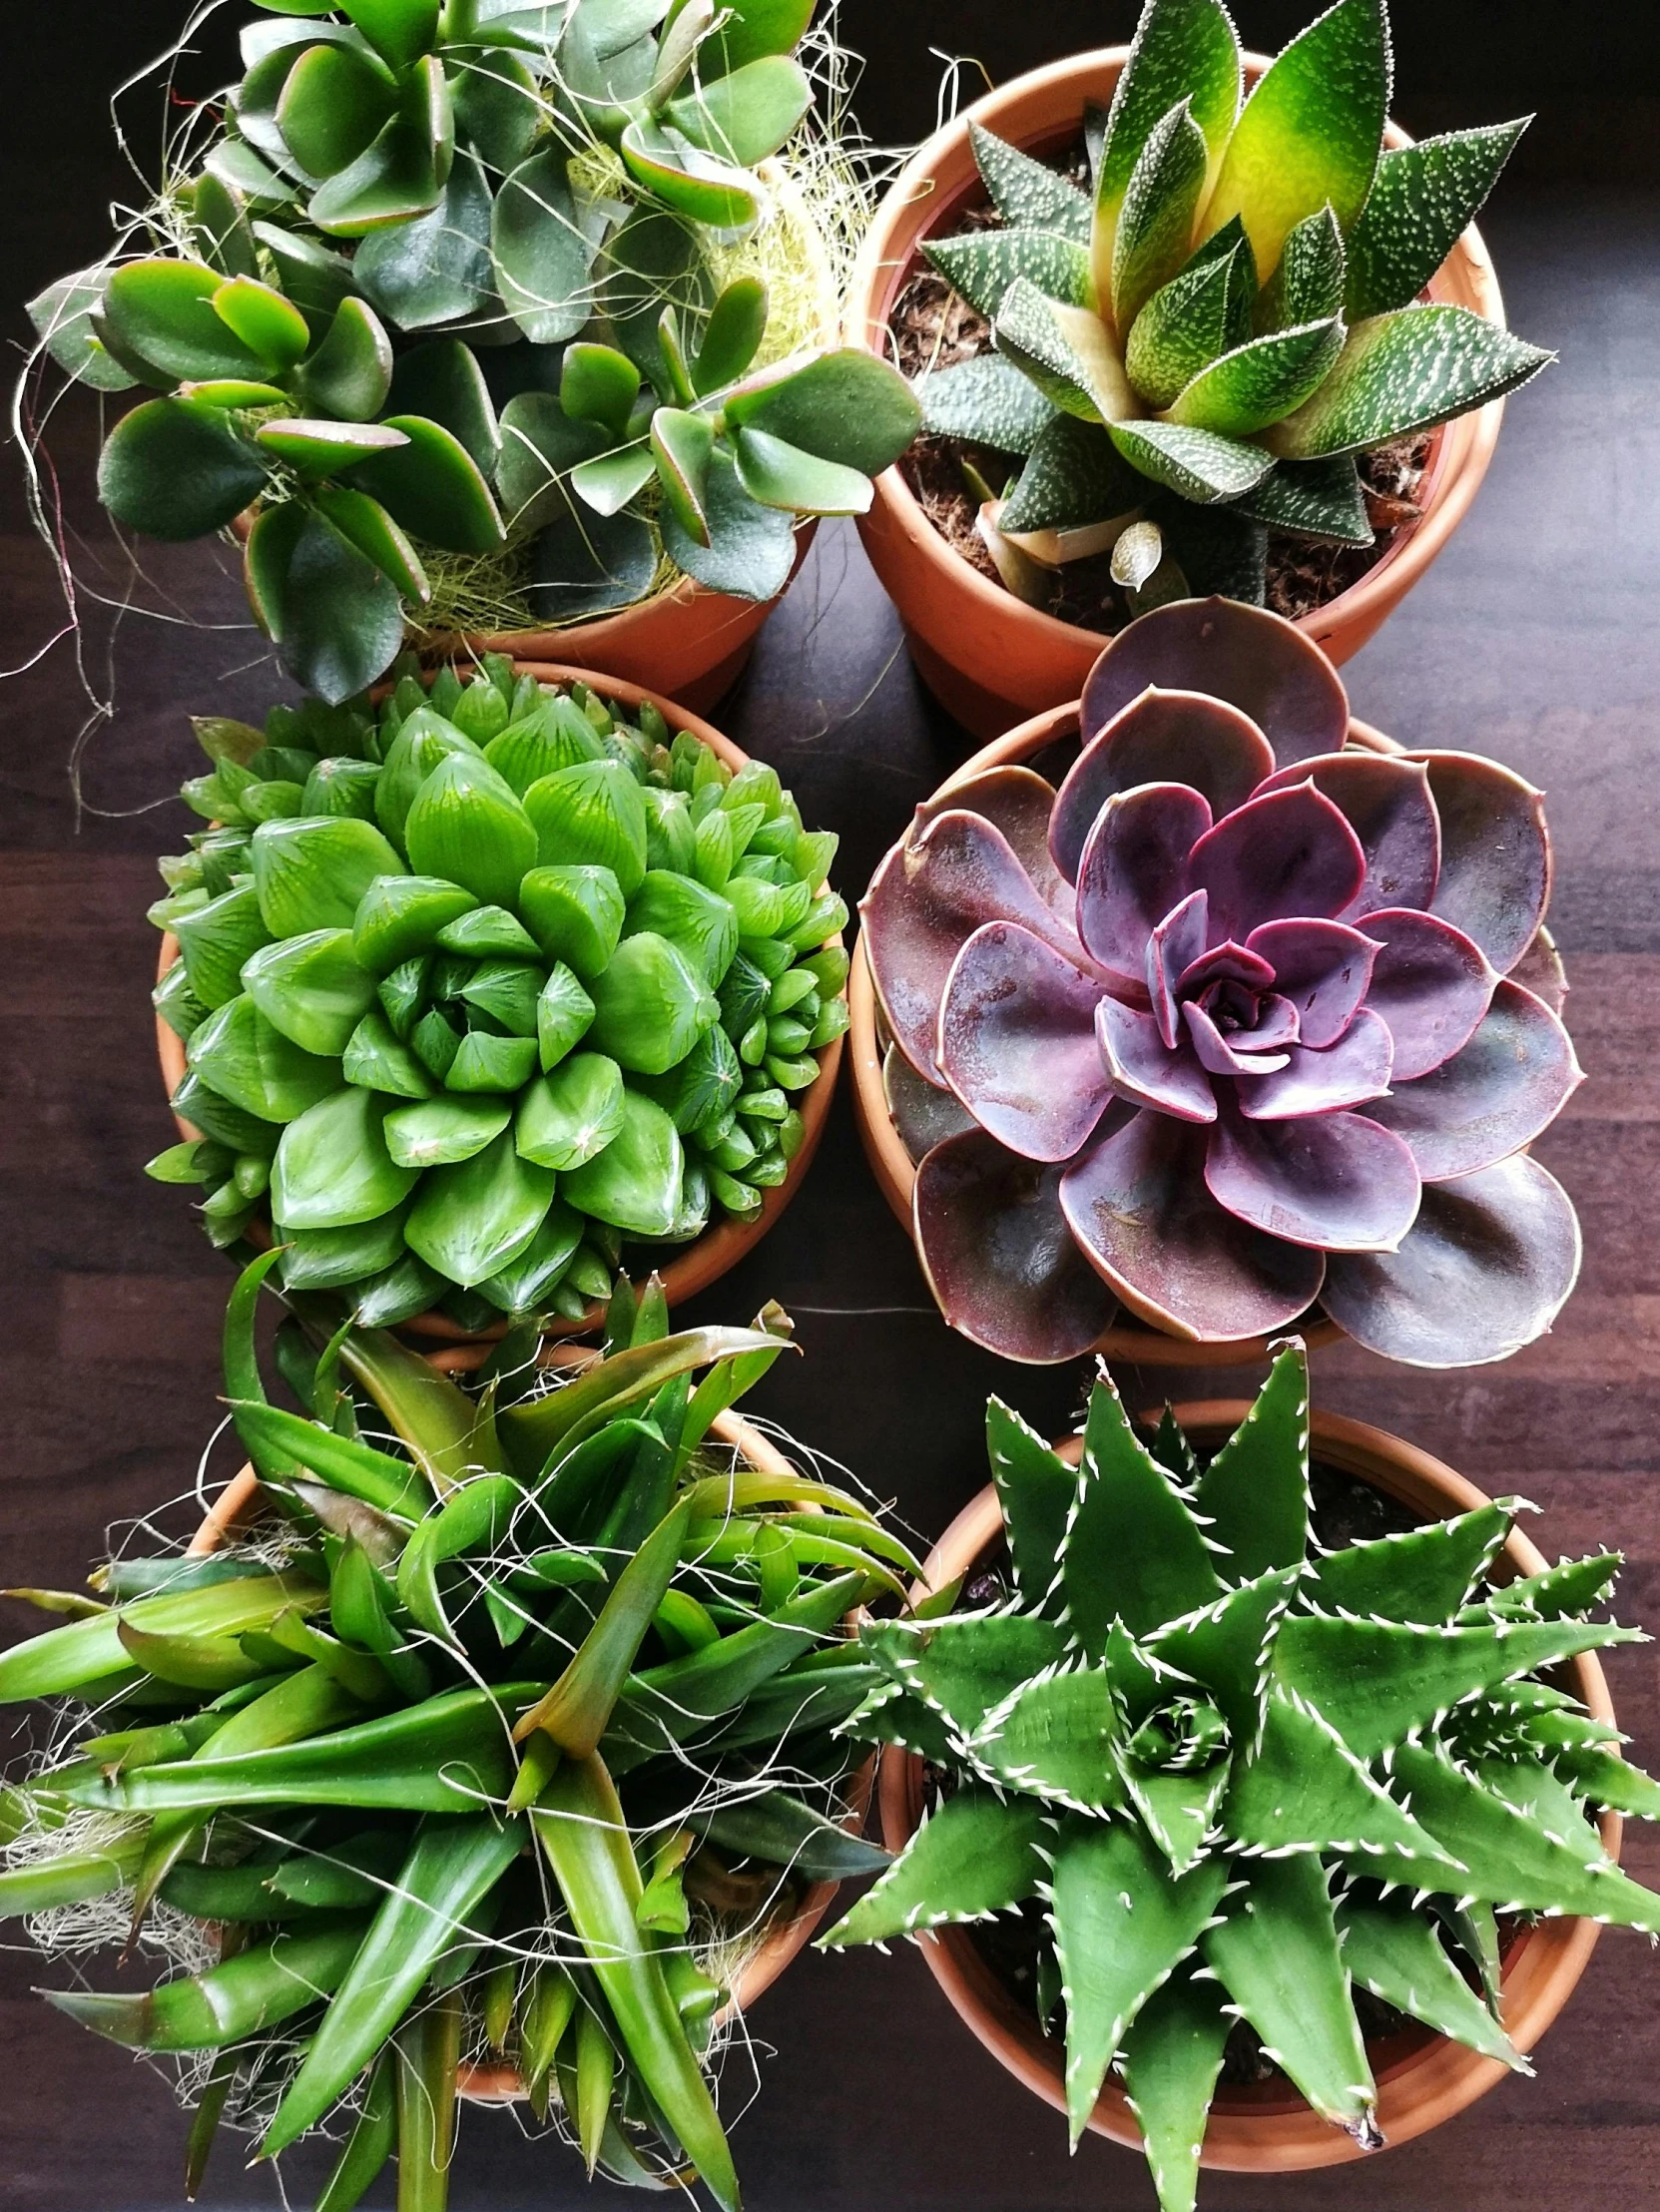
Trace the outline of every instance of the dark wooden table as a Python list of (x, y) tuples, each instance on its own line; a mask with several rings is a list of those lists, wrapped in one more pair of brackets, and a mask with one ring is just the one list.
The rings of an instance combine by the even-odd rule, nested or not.
[[(1493, 1490), (1524, 1492), (1542, 1508), (1531, 1530), (1550, 1554), (1613, 1542), (1628, 1552), (1623, 1617), (1660, 1629), (1660, 863), (1653, 782), (1660, 769), (1660, 192), (1640, 0), (1555, 65), (1539, 6), (1509, 9), (1498, 92), (1471, 99), (1483, 63), (1437, 44), (1445, 8), (1396, 7), (1430, 91), (1416, 125), (1489, 116), (1547, 101), (1541, 148), (1487, 225), (1516, 328), (1563, 351), (1562, 364), (1514, 401), (1489, 481), (1452, 549), (1348, 674), (1356, 711), (1404, 741), (1490, 751), (1546, 788), (1560, 870), (1552, 918), (1571, 967), (1570, 1023), (1591, 1078), (1539, 1151), (1578, 1203), (1588, 1252), (1582, 1284), (1553, 1337), (1504, 1367), (1440, 1376), (1394, 1370), (1342, 1346), (1316, 1358), (1317, 1401), (1399, 1430)], [(151, 1030), (153, 861), (188, 826), (169, 794), (193, 763), (187, 712), (260, 713), (277, 691), (222, 554), (194, 547), (156, 556), (151, 571), (214, 630), (132, 619), (117, 646), (118, 716), (84, 750), (79, 819), (67, 773), (85, 706), (68, 640), (0, 687), (0, 996), (11, 1041), (0, 1080), (0, 1511), (5, 1582), (73, 1584), (111, 1522), (190, 1491), (216, 1418), (217, 1329), (230, 1279), (200, 1237), (182, 1193), (146, 1182), (140, 1164), (171, 1138)], [(735, 2137), (752, 2212), (1152, 2206), (1140, 2159), (1092, 2138), (1069, 2160), (1062, 2126), (968, 2038), (911, 1949), (803, 1959), (753, 2013), (754, 2056), (732, 2052), (724, 2095), (733, 2112), (762, 2090)], [(873, 1484), (930, 1538), (984, 1479), (980, 1408), (994, 1388), (1048, 1431), (1070, 1423), (1084, 1372), (1016, 1370), (948, 1335), (862, 1162), (843, 1096), (812, 1177), (777, 1233), (685, 1318), (743, 1320), (771, 1294), (796, 1313), (805, 1359), (784, 1363), (759, 1397), (764, 1410)], [(1361, 2200), (1375, 2212), (1537, 2212), (1593, 2196), (1626, 2212), (1660, 2212), (1660, 1978), (1642, 1940), (1613, 1931), (1538, 2056), (1538, 2079), (1509, 2081), (1453, 2124), (1366, 2166), (1274, 2179), (1208, 2175), (1201, 2202), (1220, 2212), (1323, 2212)], [(838, 879), (849, 897), (965, 741), (923, 698), (850, 527), (828, 527), (721, 720), (740, 744), (776, 763), (812, 821), (842, 832)], [(157, 2076), (41, 2005), (27, 1955), (0, 1956), (0, 2201), (15, 2212), (139, 2212), (178, 2204), (184, 2124)], [(52, 157), (69, 123), (93, 131), (101, 89), (175, 17), (171, 4), (120, 10), (73, 0), (30, 29), (41, 67), (7, 161), (28, 223), (19, 289), (97, 252), (107, 168)], [(857, 0), (853, 39), (897, 68), (869, 88), (873, 128), (916, 132), (931, 108), (929, 45), (974, 46), (1010, 69), (1126, 28), (1070, 3), (994, 17), (988, 8), (888, 10)], [(590, 2202), (572, 2154), (524, 2139), (512, 2116), (470, 2111), (462, 2124), (454, 2212)], [(8, 666), (38, 651), (61, 619), (53, 575), (24, 518), (10, 461), (1, 551)], [(1656, 1659), (1642, 1647), (1614, 1652), (1608, 1671), (1635, 1757), (1660, 1760)], [(242, 2174), (228, 2139), (203, 2200), (211, 2206), (278, 2204), (270, 2171)], [(93, 430), (82, 414), (56, 442), (85, 529)], [(1660, 1884), (1660, 1841), (1636, 1831), (1626, 1857), (1638, 1878)], [(1187, 1395), (1237, 1393), (1255, 1379), (1223, 1370), (1187, 1378)], [(1264, 5), (1244, 29), (1266, 42), (1305, 12)], [(1465, 31), (1494, 28), (1495, 10), (1464, 0)], [(317, 2165), (294, 2159), (289, 2193), (302, 2203)], [(1156, 1375), (1123, 1378), (1143, 1402), (1162, 1393)], [(35, 1618), (7, 1606), (0, 1636), (27, 1632)]]

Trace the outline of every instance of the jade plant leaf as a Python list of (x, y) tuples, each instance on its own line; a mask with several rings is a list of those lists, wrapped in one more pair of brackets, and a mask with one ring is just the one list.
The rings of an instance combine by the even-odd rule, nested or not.
[(552, 345), (576, 336), (593, 313), (591, 277), (593, 247), (579, 222), (562, 152), (551, 151), (531, 156), (504, 181), (495, 199), (491, 236), (494, 266), (503, 303), (522, 332), (536, 344)]
[(391, 388), (392, 348), (385, 330), (373, 312), (360, 300), (350, 296), (342, 301), (321, 343), (307, 357), (299, 370), (298, 387), (306, 406), (324, 415), (366, 423), (379, 413)]
[(762, 602), (776, 596), (788, 581), (795, 558), (795, 529), (793, 515), (759, 503), (743, 487), (735, 460), (718, 446), (710, 454), (701, 507), (709, 541), (705, 544), (685, 529), (671, 505), (661, 517), (664, 548), (679, 568), (708, 589)]
[[(658, 568), (659, 554), (651, 527), (643, 518), (629, 513), (565, 512), (540, 532), (534, 544), (531, 580), (526, 587), (526, 598), (539, 617), (555, 624), (585, 620), (635, 603), (647, 594)], [(641, 483), (651, 472), (649, 448)]]
[(440, 424), (416, 415), (388, 416), (382, 427), (402, 433), (405, 443), (352, 467), (353, 482), (377, 498), (403, 528), (425, 541), (459, 552), (486, 553), (498, 549), (506, 533), (485, 477), (461, 441)]
[(146, 401), (123, 417), (104, 446), (98, 469), (99, 497), (120, 523), (159, 538), (180, 541), (202, 536), (226, 526), (262, 492), (268, 479), (268, 465), (259, 448), (219, 409), (196, 399), (169, 397)]
[(812, 89), (805, 72), (793, 57), (777, 53), (747, 63), (666, 103), (664, 118), (693, 146), (741, 169), (749, 169), (780, 150), (812, 104)]
[(404, 331), (417, 332), (487, 310), (496, 292), (490, 251), (493, 202), (489, 186), (474, 156), (459, 152), (437, 205), (420, 217), (369, 234), (358, 245), (347, 272), (373, 305)]
[(316, 179), (329, 178), (359, 158), (387, 122), (396, 106), (396, 90), (388, 75), (369, 58), (345, 45), (319, 44), (306, 50), (290, 70), (277, 104), (276, 120), (285, 144), (303, 170)]
[(49, 285), (28, 303), (27, 309), (37, 334), (59, 366), (77, 380), (95, 389), (115, 391), (132, 387), (136, 377), (110, 354), (97, 335), (93, 317), (101, 310), (108, 273), (98, 264)]
[(117, 354), (128, 353), (169, 380), (217, 378), (260, 378), (274, 365), (215, 311), (215, 297), (227, 283), (220, 272), (189, 260), (148, 259), (124, 264), (111, 274), (94, 326)]
[(293, 676), (332, 705), (353, 697), (385, 670), (402, 643), (403, 615), (398, 586), (315, 509), (297, 500), (262, 512), (245, 548), (245, 574), (250, 600)]

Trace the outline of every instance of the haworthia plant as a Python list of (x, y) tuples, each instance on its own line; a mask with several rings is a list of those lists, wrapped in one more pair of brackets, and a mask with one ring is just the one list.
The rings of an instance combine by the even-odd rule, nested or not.
[(606, 1290), (625, 1240), (684, 1244), (718, 1218), (754, 1219), (804, 1141), (799, 1097), (845, 1026), (844, 904), (826, 884), (835, 837), (808, 830), (773, 769), (754, 761), (736, 775), (692, 733), (673, 735), (649, 703), (628, 723), (585, 688), (546, 688), (492, 657), (465, 684), (447, 669), (429, 687), (407, 672), (380, 705), (276, 707), (263, 730), (215, 719), (197, 725), (213, 771), (185, 785), (184, 798), (210, 825), (162, 868), (170, 890), (151, 912), (182, 946), (155, 994), (161, 1016), (185, 1042), (189, 1071), (173, 1105), (202, 1134), (150, 1163), (158, 1179), (205, 1187), (204, 1222), (217, 1245), (234, 1244), (257, 1215), (274, 1221), (288, 1287), (340, 1291), (360, 1320), (385, 1327), (439, 1303), (470, 1327), (511, 1315), (580, 1317)]
[[(671, 1333), (660, 1284), (613, 1302), (605, 1356), (561, 1387), (539, 1375), (529, 1334), (473, 1397), (379, 1334), (340, 1329), (339, 1301), (312, 1295), (278, 1332), (277, 1356), (304, 1414), (267, 1403), (253, 1348), (262, 1260), (238, 1288), (226, 1334), (226, 1380), (240, 1431), (266, 1481), (252, 1524), (217, 1555), (120, 1555), (91, 1578), (98, 1594), (30, 1593), (70, 1621), (0, 1653), (0, 1701), (65, 1700), (51, 1752), (0, 1794), (0, 1916), (57, 1915), (31, 1933), (82, 1957), (113, 1927), (147, 1928), (161, 1955), (192, 1958), (140, 1993), (53, 1990), (50, 2001), (97, 2032), (146, 2053), (212, 2054), (191, 2133), (186, 2193), (194, 2194), (222, 2118), (270, 2158), (334, 2116), (341, 2147), (318, 2204), (329, 2212), (354, 2204), (395, 2152), (400, 2204), (443, 2212), (461, 2054), (515, 2067), (532, 2105), (609, 2178), (659, 2187), (698, 2176), (725, 2212), (736, 2212), (738, 2183), (714, 2096), (712, 2033), (736, 1966), (817, 1881), (881, 1870), (887, 1859), (844, 1826), (852, 1746), (831, 1734), (878, 1676), (840, 1625), (850, 1609), (894, 1591), (915, 1562), (860, 1497), (801, 1474), (752, 1468), (707, 1431), (785, 1350), (789, 1320), (770, 1307), (754, 1328)], [(391, 1450), (360, 1438), (359, 1425), (403, 1439)]]
[(85, 270), (48, 288), (31, 306), (43, 342), (66, 372), (102, 390), (154, 390), (115, 425), (101, 458), (100, 495), (119, 523), (165, 539), (197, 538), (253, 510), (245, 573), (254, 613), (298, 681), (336, 703), (382, 674), (431, 597), (430, 551), (475, 558), (509, 551), (518, 592), (538, 622), (574, 622), (640, 601), (672, 565), (713, 589), (767, 600), (789, 577), (797, 517), (862, 511), (877, 473), (914, 434), (918, 405), (897, 373), (856, 350), (821, 350), (834, 300), (814, 299), (808, 324), (770, 329), (768, 286), (753, 276), (717, 283), (716, 261), (773, 211), (756, 169), (802, 122), (811, 88), (793, 54), (812, 9), (746, 0), (735, 8), (587, 0), (568, 6), (346, 6), (337, 17), (274, 1), (242, 34), (244, 73), (198, 174), (176, 185), (151, 219), (154, 251)]
[(1087, 132), (1092, 168), (1087, 191), (976, 125), (973, 151), (1001, 226), (923, 242), (924, 256), (992, 325), (994, 351), (918, 378), (925, 431), (1005, 452), (1013, 463), (1003, 495), (982, 498), (979, 530), (1008, 588), (1040, 605), (1065, 562), (1108, 553), (1132, 614), (1196, 591), (1263, 601), (1270, 527), (1341, 545), (1371, 546), (1374, 536), (1355, 456), (1423, 431), (1517, 388), (1553, 357), (1467, 309), (1419, 297), (1496, 181), (1523, 123), (1473, 130), (1394, 150), (1382, 146), (1392, 78), (1388, 23), (1383, 0), (1341, 0), (1293, 40), (1244, 99), (1241, 51), (1222, 0), (1148, 0), (1102, 130)]
[(1103, 1373), (1092, 1392), (1076, 1471), (994, 1398), (987, 1435), (1003, 1518), (1005, 1597), (971, 1612), (870, 1624), (860, 1637), (883, 1682), (846, 1726), (915, 1752), (943, 1775), (932, 1809), (895, 1863), (821, 1941), (834, 1947), (978, 1921), (1039, 1901), (1044, 1959), (1035, 1981), (1063, 2017), (1066, 2109), (1075, 2142), (1116, 2066), (1143, 2130), (1163, 2212), (1192, 2212), (1207, 2115), (1232, 2022), (1244, 2021), (1314, 2109), (1369, 2149), (1380, 2144), (1376, 2086), (1353, 1996), (1356, 1983), (1434, 2030), (1526, 2071), (1504, 2030), (1499, 1917), (1576, 1915), (1660, 1935), (1660, 1901), (1605, 1856), (1592, 1817), (1600, 1805), (1660, 1816), (1660, 1787), (1614, 1755), (1618, 1734), (1540, 1678), (1578, 1654), (1632, 1639), (1636, 1632), (1587, 1617), (1619, 1565), (1607, 1555), (1506, 1585), (1500, 1559), (1515, 1499), (1323, 1554), (1311, 1533), (1309, 1383), (1304, 1346), (1294, 1338), (1282, 1350), (1245, 1423), (1203, 1464), (1169, 1413), (1149, 1448)]

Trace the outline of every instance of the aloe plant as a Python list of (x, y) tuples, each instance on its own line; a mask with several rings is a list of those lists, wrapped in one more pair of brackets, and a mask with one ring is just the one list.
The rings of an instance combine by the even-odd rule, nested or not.
[(535, 2111), (581, 2147), (590, 2173), (659, 2186), (692, 2168), (728, 2212), (738, 2185), (709, 2079), (730, 1982), (810, 1883), (886, 1864), (843, 1826), (851, 1747), (830, 1736), (877, 1676), (839, 1627), (850, 1607), (893, 1591), (910, 1556), (857, 1496), (806, 1476), (750, 1467), (709, 1429), (785, 1350), (790, 1323), (773, 1307), (753, 1327), (670, 1334), (660, 1286), (617, 1294), (604, 1358), (550, 1388), (529, 1336), (496, 1360), (485, 1394), (472, 1397), (386, 1336), (344, 1328), (337, 1300), (305, 1298), (278, 1335), (278, 1358), (305, 1414), (266, 1401), (253, 1327), (267, 1256), (239, 1284), (226, 1327), (226, 1391), (264, 1486), (254, 1519), (212, 1555), (120, 1553), (80, 1593), (18, 1592), (72, 1619), (0, 1655), (0, 1702), (48, 1698), (62, 1709), (50, 1754), (0, 1795), (0, 1915), (25, 1916), (44, 1946), (128, 1935), (178, 1965), (146, 1993), (49, 1992), (58, 2008), (114, 2041), (195, 2065), (187, 2195), (193, 2195), (222, 2116), (271, 2158), (328, 2118), (355, 2118), (320, 2204), (344, 2212), (396, 2151), (401, 2204), (443, 2212), (462, 2054), (515, 2065)]
[(819, 1077), (821, 1052), (845, 1029), (843, 903), (825, 883), (836, 838), (807, 830), (773, 769), (755, 761), (735, 775), (693, 734), (672, 735), (649, 702), (629, 724), (585, 688), (545, 688), (493, 657), (466, 682), (443, 670), (428, 689), (408, 671), (379, 706), (274, 708), (264, 731), (218, 719), (197, 725), (214, 771), (185, 785), (184, 797), (211, 825), (162, 869), (170, 891), (151, 911), (182, 948), (155, 993), (160, 1014), (185, 1042), (189, 1070), (172, 1103), (202, 1135), (150, 1163), (158, 1179), (205, 1186), (204, 1226), (224, 1246), (269, 1211), (288, 1288), (340, 1290), (361, 1322), (385, 1327), (438, 1303), (469, 1327), (517, 1314), (580, 1317), (606, 1291), (625, 1239), (685, 1243), (718, 1218), (753, 1219), (788, 1174), (805, 1132), (794, 1098)]
[(164, 539), (195, 539), (257, 508), (245, 555), (250, 604), (295, 678), (336, 704), (381, 674), (431, 598), (431, 550), (475, 558), (511, 552), (517, 593), (536, 621), (573, 622), (643, 599), (668, 560), (710, 588), (767, 600), (789, 577), (799, 516), (863, 511), (875, 473), (910, 441), (918, 410), (901, 377), (858, 351), (818, 349), (830, 301), (817, 300), (813, 329), (771, 330), (768, 286), (753, 275), (718, 282), (715, 267), (773, 208), (754, 166), (782, 146), (808, 108), (809, 82), (793, 55), (812, 8), (690, 3), (584, 0), (571, 7), (362, 3), (335, 17), (273, 3), (242, 35), (245, 75), (228, 99), (224, 132), (151, 214), (148, 253), (120, 257), (50, 286), (31, 306), (43, 342), (69, 374), (108, 392), (143, 384), (157, 391), (117, 422), (101, 457), (100, 495), (119, 523)]
[(1431, 1368), (1499, 1361), (1547, 1329), (1577, 1280), (1581, 1239), (1569, 1199), (1529, 1152), (1583, 1079), (1559, 1011), (1565, 984), (1543, 924), (1552, 867), (1541, 794), (1502, 765), (1456, 750), (1382, 755), (1348, 746), (1349, 703), (1332, 664), (1295, 625), (1266, 611), (1218, 599), (1175, 602), (1139, 617), (1108, 644), (1085, 681), (1078, 752), (1057, 789), (1024, 766), (983, 771), (930, 803), (879, 866), (861, 906), (866, 954), (893, 1043), (885, 1076), (893, 1118), (917, 1163), (914, 1220), (918, 1252), (948, 1321), (1004, 1357), (1059, 1362), (1089, 1349), (1123, 1305), (1144, 1322), (1187, 1341), (1230, 1344), (1284, 1328), (1315, 1306), (1380, 1355)]
[(1527, 2070), (1504, 2030), (1501, 1918), (1573, 1915), (1660, 1933), (1660, 1900), (1608, 1860), (1589, 1815), (1598, 1806), (1660, 1819), (1660, 1786), (1617, 1756), (1618, 1735), (1545, 1677), (1574, 1655), (1634, 1639), (1636, 1632), (1592, 1619), (1622, 1561), (1606, 1553), (1507, 1581), (1498, 1558), (1519, 1499), (1326, 1552), (1311, 1537), (1308, 1372), (1302, 1342), (1291, 1340), (1232, 1439), (1202, 1461), (1168, 1411), (1149, 1447), (1103, 1372), (1091, 1393), (1079, 1467), (1070, 1467), (997, 1398), (988, 1403), (986, 1436), (1003, 1518), (1005, 1595), (970, 1612), (869, 1624), (859, 1642), (886, 1680), (845, 1727), (915, 1753), (939, 1774), (932, 1810), (892, 1867), (821, 1941), (832, 1948), (982, 1921), (1033, 1902), (1043, 1929), (1037, 2006), (1064, 2031), (1066, 2110), (1075, 2143), (1116, 2066), (1142, 2130), (1163, 2212), (1192, 2212), (1206, 2117), (1234, 2021), (1244, 2021), (1315, 2110), (1366, 2148), (1378, 2147), (1377, 2090), (1353, 1999), (1354, 1985), (1491, 2058)]
[(1383, 0), (1340, 0), (1289, 44), (1243, 100), (1241, 49), (1221, 0), (1147, 0), (1108, 114), (1079, 117), (1091, 155), (1088, 191), (975, 125), (973, 152), (1002, 226), (923, 242), (923, 255), (992, 325), (995, 351), (918, 379), (926, 432), (991, 447), (1017, 461), (1004, 496), (982, 501), (980, 531), (1009, 587), (1040, 604), (1056, 568), (1110, 550), (1132, 612), (1197, 591), (1262, 602), (1269, 527), (1344, 546), (1374, 543), (1355, 456), (1433, 427), (1518, 387), (1553, 357), (1467, 309), (1419, 297), (1487, 195), (1525, 124), (1513, 122), (1390, 149), (1383, 144), (1392, 78), (1388, 20)]

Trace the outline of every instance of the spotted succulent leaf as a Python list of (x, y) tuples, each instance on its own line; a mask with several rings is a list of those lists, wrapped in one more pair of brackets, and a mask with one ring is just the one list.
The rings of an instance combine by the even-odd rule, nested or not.
[(1426, 429), (1510, 392), (1531, 378), (1555, 356), (1460, 306), (1423, 304), (1369, 318), (1353, 327), (1332, 371), (1315, 395), (1270, 431), (1268, 441), (1276, 455), (1296, 459), (1360, 451)]
[(882, 1941), (945, 1925), (984, 1920), (1016, 1906), (1035, 1893), (1045, 1874), (1043, 1852), (1053, 1834), (1038, 1802), (1027, 1798), (1004, 1799), (989, 1791), (960, 1790), (920, 1825), (903, 1852), (842, 1919), (818, 1940), (822, 1948), (839, 1948), (855, 1942)]
[(1242, 66), (1238, 43), (1231, 20), (1219, 0), (1154, 0), (1142, 13), (1126, 64), (1117, 81), (1096, 169), (1095, 230), (1108, 255), (1133, 172), (1153, 132), (1176, 104), (1186, 98), (1192, 119), (1205, 137), (1209, 164), (1216, 164), (1238, 113)]
[(1010, 286), (1023, 277), (1054, 300), (1083, 307), (1090, 298), (1089, 255), (1080, 245), (1051, 231), (1013, 229), (968, 234), (958, 239), (925, 241), (922, 250), (927, 260), (981, 315), (994, 316)]
[(1210, 429), (1241, 440), (1281, 420), (1321, 386), (1342, 348), (1345, 327), (1337, 316), (1328, 316), (1255, 338), (1207, 365), (1177, 397), (1168, 411), (1170, 420)]
[(1259, 330), (1276, 331), (1317, 320), (1340, 317), (1344, 308), (1346, 288), (1346, 249), (1337, 218), (1329, 205), (1297, 224), (1288, 236), (1279, 265), (1255, 301), (1254, 317)]
[(1347, 307), (1352, 318), (1366, 317), (1406, 305), (1420, 292), (1480, 209), (1526, 125), (1524, 120), (1451, 134), (1383, 152), (1366, 206), (1348, 241)]
[(995, 208), (1010, 228), (1048, 231), (1087, 247), (1090, 238), (1091, 204), (1087, 196), (1046, 164), (1032, 159), (971, 119), (968, 132), (975, 161)]
[(1339, 544), (1371, 546), (1375, 535), (1356, 463), (1351, 455), (1336, 455), (1324, 460), (1282, 461), (1259, 484), (1232, 503), (1230, 511), (1268, 526), (1293, 531), (1302, 535)]
[(1234, 300), (1243, 251), (1197, 261), (1152, 293), (1133, 320), (1126, 343), (1126, 368), (1134, 386), (1154, 409), (1168, 406), (1199, 372), (1237, 342)]
[(1202, 427), (1166, 421), (1116, 421), (1109, 431), (1120, 453), (1141, 473), (1195, 504), (1205, 506), (1249, 492), (1269, 474), (1274, 456), (1257, 446), (1233, 439)]
[(1209, 152), (1205, 135), (1193, 117), (1189, 98), (1178, 101), (1150, 132), (1128, 180), (1113, 242), (1110, 300), (1118, 330), (1127, 332), (1145, 301), (1183, 267), (1188, 257), (1195, 215), (1208, 170)]
[(1123, 459), (1105, 428), (1065, 412), (1053, 412), (1033, 443), (1015, 488), (1004, 503), (999, 522), (1005, 533), (1079, 528), (1135, 512), (1147, 495), (1147, 480)]
[(1012, 454), (1027, 455), (1056, 414), (1052, 403), (1011, 362), (994, 352), (922, 375), (916, 385), (924, 434), (956, 438)]

